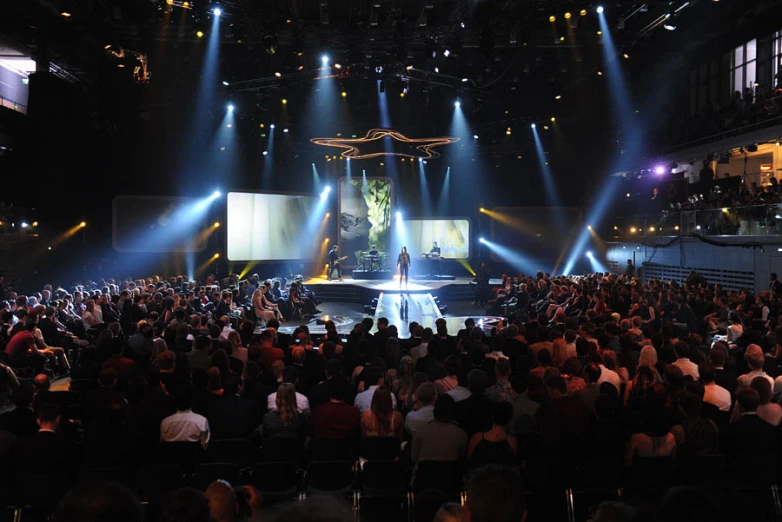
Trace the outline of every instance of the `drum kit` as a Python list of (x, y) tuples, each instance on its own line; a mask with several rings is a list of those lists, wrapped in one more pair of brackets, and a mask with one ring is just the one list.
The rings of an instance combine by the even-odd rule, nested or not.
[(388, 260), (388, 254), (383, 252), (379, 252), (375, 255), (372, 255), (368, 252), (361, 252), (361, 264), (364, 271), (380, 271), (387, 270)]

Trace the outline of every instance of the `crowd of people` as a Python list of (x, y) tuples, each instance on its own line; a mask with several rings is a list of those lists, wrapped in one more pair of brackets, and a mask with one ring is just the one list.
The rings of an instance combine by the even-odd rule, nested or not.
[[(315, 337), (302, 325), (286, 336), (272, 305), (275, 285), (258, 279), (190, 282), (182, 278), (90, 283), (67, 290), (47, 287), (36, 296), (6, 295), (2, 313), (0, 377), (15, 407), (0, 416), (0, 497), (14, 507), (30, 503), (14, 497), (43, 484), (59, 503), (54, 520), (107, 520), (91, 513), (101, 509), (121, 511), (120, 520), (139, 520), (139, 501), (127, 487), (105, 482), (72, 485), (102, 469), (133, 478), (144, 465), (175, 462), (191, 475), (227, 441), (245, 441), (260, 454), (242, 454), (244, 473), (232, 481), (216, 480), (198, 489), (175, 489), (158, 501), (160, 520), (262, 520), (262, 502), (270, 502), (253, 465), (284, 460), (303, 470), (318, 460), (355, 462), (356, 485), (380, 462), (397, 466), (400, 480), (417, 492), (414, 520), (458, 520), (504, 522), (563, 518), (564, 493), (588, 482), (590, 476), (614, 468), (621, 474), (622, 502), (603, 503), (590, 515), (594, 521), (669, 520), (719, 520), (725, 516), (765, 519), (767, 512), (703, 490), (686, 479), (705, 469), (738, 490), (771, 485), (779, 475), (782, 374), (781, 282), (773, 274), (767, 291), (731, 291), (694, 277), (684, 283), (653, 281), (644, 283), (629, 273), (595, 274), (582, 277), (508, 276), (486, 296), (487, 313), (506, 318), (489, 332), (468, 318), (459, 332), (449, 332), (444, 319), (427, 326), (411, 322), (401, 330), (384, 318), (365, 318), (346, 334), (327, 321), (325, 336)], [(281, 507), (277, 520), (350, 520), (350, 510), (321, 508), (329, 499), (312, 498)], [(50, 391), (52, 375), (70, 373), (70, 394)], [(448, 473), (431, 473), (432, 463), (449, 464)], [(464, 507), (458, 504), (463, 483), (467, 491)], [(272, 315), (255, 314), (254, 301)], [(144, 487), (129, 478), (126, 482), (137, 490)]]

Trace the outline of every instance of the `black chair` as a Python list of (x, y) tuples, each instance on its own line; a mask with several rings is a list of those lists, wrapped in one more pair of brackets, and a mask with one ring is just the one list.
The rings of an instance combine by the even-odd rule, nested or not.
[(463, 477), (463, 463), (460, 461), (421, 461), (416, 464), (412, 486), (413, 491), (417, 493), (429, 489), (436, 489), (442, 491), (452, 498), (459, 498), (464, 488)]
[(554, 455), (534, 455), (528, 455), (525, 461), (524, 474), (524, 479), (530, 512), (534, 510), (540, 513), (545, 513), (545, 517), (551, 519), (562, 519), (573, 520), (575, 507), (572, 488), (575, 483), (575, 470), (567, 464), (563, 457)]
[(163, 497), (168, 493), (177, 489), (184, 487), (186, 483), (182, 466), (174, 464), (147, 464), (139, 467), (136, 472), (133, 481), (135, 489), (142, 503), (159, 504)]
[(17, 475), (14, 488), (11, 494), (11, 505), (17, 508), (43, 515), (42, 520), (53, 511), (59, 501), (73, 485), (71, 476), (66, 473), (57, 472), (49, 473), (23, 471)]
[(596, 508), (602, 501), (615, 500), (621, 497), (623, 485), (622, 479), (623, 467), (623, 460), (621, 456), (615, 455), (606, 455), (602, 456), (590, 456), (585, 458), (579, 467), (575, 483), (572, 487), (572, 510), (577, 520), (587, 519), (590, 508)]
[(284, 462), (291, 463), (297, 466), (301, 463), (304, 452), (304, 446), (301, 440), (297, 438), (293, 438), (277, 437), (279, 438), (264, 439), (262, 446), (262, 458), (263, 462)]
[(357, 506), (356, 503), (355, 484), (353, 468), (353, 463), (345, 461), (318, 461), (310, 463), (306, 471), (304, 477), (304, 491), (308, 493), (329, 494), (349, 497), (353, 499), (353, 504), (354, 510)]
[(80, 474), (80, 480), (84, 482), (98, 482), (111, 481), (126, 485), (130, 485), (129, 474), (127, 468), (123, 467), (111, 467), (107, 468), (93, 467), (86, 467), (88, 468), (83, 468)]
[(69, 389), (70, 391), (83, 395), (88, 392), (94, 390), (98, 388), (98, 382), (92, 379), (72, 379), (70, 382)]
[(677, 463), (678, 473), (678, 481), (682, 485), (713, 490), (721, 489), (726, 486), (726, 458), (722, 455), (718, 454), (710, 455), (694, 456), (682, 459)]
[(389, 461), (397, 459), (400, 454), (400, 442), (398, 438), (394, 437), (364, 437), (360, 440), (359, 447), (359, 456), (369, 461), (377, 460), (378, 461)]
[(359, 476), (360, 477), (359, 502), (363, 499), (371, 499), (398, 500), (409, 508), (409, 495), (405, 483), (403, 471), (398, 461), (368, 461), (364, 463)]
[(299, 486), (296, 465), (289, 462), (268, 462), (256, 464), (253, 468), (250, 475), (249, 482), (256, 487), (264, 499), (264, 501), (275, 501), (291, 499), (297, 497), (299, 490)]
[(244, 469), (249, 467), (256, 463), (261, 461), (261, 450), (257, 443), (244, 439), (224, 439), (211, 442), (208, 451), (209, 457), (212, 462), (224, 462), (236, 464), (240, 468)]
[(158, 452), (159, 456), (158, 462), (162, 463), (179, 465), (183, 469), (186, 474), (192, 474), (196, 465), (207, 461), (207, 456), (206, 452), (200, 444), (196, 442), (164, 442), (160, 444)]
[(354, 461), (356, 458), (356, 453), (357, 445), (355, 440), (338, 438), (336, 439), (322, 439), (313, 439), (311, 443), (311, 459), (314, 461)]
[(672, 457), (640, 457), (636, 455), (631, 466), (628, 471), (625, 482), (626, 490), (636, 496), (642, 496), (647, 498), (658, 497), (670, 486), (674, 483), (675, 472), (674, 461)]
[(240, 480), (240, 475), (239, 468), (236, 464), (228, 463), (212, 462), (214, 463), (205, 463), (196, 465), (194, 469), (194, 474), (191, 483), (194, 488), (205, 491), (211, 483), (217, 480), (224, 480), (233, 485), (239, 484)]

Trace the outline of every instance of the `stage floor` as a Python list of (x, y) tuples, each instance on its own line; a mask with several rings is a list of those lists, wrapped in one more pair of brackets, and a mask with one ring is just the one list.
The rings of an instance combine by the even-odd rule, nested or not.
[[(471, 277), (458, 277), (453, 280), (441, 280), (411, 279), (408, 285), (404, 285), (400, 288), (399, 280), (388, 281), (368, 280), (347, 278), (343, 278), (342, 282), (334, 280), (330, 281), (324, 278), (318, 277), (305, 280), (304, 284), (308, 286), (342, 286), (351, 285), (370, 290), (393, 293), (412, 292), (418, 293), (436, 291), (444, 287), (452, 285), (475, 285)], [(490, 285), (494, 286), (503, 284), (501, 279), (490, 279)]]

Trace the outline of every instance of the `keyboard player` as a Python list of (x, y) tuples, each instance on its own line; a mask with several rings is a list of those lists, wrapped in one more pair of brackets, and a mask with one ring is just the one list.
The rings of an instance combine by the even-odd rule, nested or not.
[(441, 250), (437, 242), (433, 241), (433, 246), (429, 252), (430, 272), (433, 275), (441, 275)]

